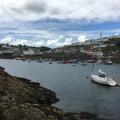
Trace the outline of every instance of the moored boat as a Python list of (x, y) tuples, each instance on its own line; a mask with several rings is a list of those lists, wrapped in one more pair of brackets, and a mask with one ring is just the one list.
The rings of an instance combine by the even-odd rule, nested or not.
[(107, 65), (112, 65), (114, 63), (110, 60), (107, 60), (103, 63)]
[[(93, 74), (90, 75), (91, 80), (97, 83), (110, 86), (116, 86), (116, 82), (115, 79), (108, 76), (107, 73), (104, 72), (99, 69), (98, 70), (98, 74), (95, 75)], [(112, 63), (112, 61), (108, 60), (107, 59), (104, 63), (104, 64), (111, 65)], [(101, 41), (100, 42), (100, 50), (98, 51), (102, 51), (101, 48)], [(100, 41), (102, 36), (102, 32), (100, 35)], [(92, 70), (93, 72), (94, 65), (93, 63)], [(99, 59), (100, 61), (101, 57), (101, 55)]]
[(95, 61), (93, 60), (87, 60), (88, 63), (95, 63)]
[(91, 80), (97, 83), (110, 86), (115, 86), (116, 85), (116, 81), (112, 78), (111, 78), (104, 72), (99, 69), (98, 71), (98, 75), (93, 75), (92, 73), (91, 78)]
[(97, 60), (98, 65), (99, 64), (102, 64), (104, 62), (101, 60)]

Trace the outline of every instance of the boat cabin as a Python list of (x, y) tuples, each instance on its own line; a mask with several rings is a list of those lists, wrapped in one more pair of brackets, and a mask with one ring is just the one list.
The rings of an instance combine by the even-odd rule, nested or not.
[(106, 76), (102, 74), (99, 74), (99, 77), (105, 78)]
[(107, 74), (99, 69), (98, 72), (99, 77), (104, 78), (105, 78)]

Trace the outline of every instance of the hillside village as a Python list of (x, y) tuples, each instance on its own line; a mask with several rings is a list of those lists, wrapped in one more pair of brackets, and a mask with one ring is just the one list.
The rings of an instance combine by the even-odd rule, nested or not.
[(120, 62), (119, 57), (120, 59), (120, 35), (116, 36), (106, 37), (99, 39), (88, 40), (84, 42), (82, 42), (74, 43), (70, 45), (67, 45), (65, 46), (52, 49), (48, 47), (37, 47), (25, 46), (20, 45), (16, 46), (7, 44), (0, 44), (0, 58), (16, 58), (20, 57), (22, 58), (43, 59), (50, 59), (55, 60), (72, 59), (87, 60), (95, 58), (100, 58), (100, 57), (105, 59), (106, 58), (112, 59), (112, 61), (119, 62)]

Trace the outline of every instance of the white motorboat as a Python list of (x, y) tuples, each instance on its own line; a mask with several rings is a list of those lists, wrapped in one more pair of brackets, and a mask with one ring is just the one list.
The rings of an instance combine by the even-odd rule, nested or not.
[(98, 75), (91, 75), (91, 80), (92, 80), (97, 83), (110, 86), (115, 86), (116, 85), (116, 81), (112, 78), (111, 78), (104, 72), (99, 69), (98, 71)]
[(112, 65), (114, 63), (110, 60), (107, 60), (103, 63), (107, 65)]

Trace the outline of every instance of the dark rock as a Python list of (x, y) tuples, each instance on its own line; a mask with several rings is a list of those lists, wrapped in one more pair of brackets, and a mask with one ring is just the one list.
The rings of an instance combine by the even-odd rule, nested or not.
[[(17, 79), (25, 83), (30, 83), (28, 82), (32, 81), (24, 78), (16, 77)], [(15, 77), (15, 76), (14, 75), (14, 77)]]
[(87, 120), (88, 119), (97, 120), (97, 119), (96, 115), (87, 113), (65, 113), (61, 110), (58, 108), (51, 106), (51, 105), (59, 100), (56, 96), (55, 92), (40, 86), (40, 84), (24, 78), (20, 78), (18, 77), (12, 76), (5, 72), (3, 68), (0, 68), (0, 120), (78, 120), (83, 119)]
[(4, 68), (0, 66), (0, 70), (4, 71)]
[(36, 82), (29, 82), (29, 86), (30, 85), (34, 87), (39, 87), (40, 85), (40, 83)]
[(0, 70), (0, 75), (5, 76), (6, 77), (10, 75), (7, 73), (7, 72)]

